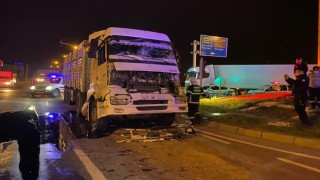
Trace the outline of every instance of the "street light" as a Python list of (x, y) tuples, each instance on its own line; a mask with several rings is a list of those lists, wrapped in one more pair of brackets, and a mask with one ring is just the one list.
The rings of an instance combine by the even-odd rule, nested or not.
[(61, 40), (60, 43), (61, 44), (66, 45), (71, 47), (75, 50), (79, 49), (78, 48), (78, 46), (67, 43), (66, 43)]

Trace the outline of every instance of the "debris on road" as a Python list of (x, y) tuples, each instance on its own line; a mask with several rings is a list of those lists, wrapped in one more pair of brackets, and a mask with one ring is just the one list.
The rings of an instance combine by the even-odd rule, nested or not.
[(147, 142), (152, 142), (168, 140), (177, 139), (175, 140), (180, 140), (190, 134), (195, 134), (195, 131), (192, 126), (184, 124), (175, 124), (172, 126), (167, 126), (163, 127), (159, 126), (148, 129), (124, 129), (125, 132), (120, 132), (120, 136), (127, 138), (123, 140), (116, 141), (117, 143), (130, 142), (134, 141)]

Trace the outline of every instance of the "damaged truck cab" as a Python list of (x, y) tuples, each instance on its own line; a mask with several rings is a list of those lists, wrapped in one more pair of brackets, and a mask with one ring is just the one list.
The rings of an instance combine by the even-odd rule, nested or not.
[[(123, 28), (108, 28), (108, 29), (91, 34), (88, 41), (84, 41), (81, 45), (76, 55), (68, 55), (69, 60), (65, 60), (65, 76), (70, 77), (70, 81), (66, 80), (67, 86), (66, 102), (70, 103), (74, 103), (78, 105), (78, 109), (82, 115), (86, 117), (89, 136), (93, 136), (102, 129), (106, 128), (105, 124), (111, 121), (137, 119), (147, 118), (153, 120), (160, 125), (169, 125), (173, 123), (176, 114), (185, 113), (188, 111), (186, 97), (181, 89), (180, 84), (177, 53), (175, 52), (172, 44), (167, 35), (161, 33)], [(79, 56), (72, 60), (72, 56)]]

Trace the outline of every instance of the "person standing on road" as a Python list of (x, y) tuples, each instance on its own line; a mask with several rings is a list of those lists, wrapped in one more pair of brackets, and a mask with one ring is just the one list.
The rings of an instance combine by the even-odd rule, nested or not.
[(320, 97), (320, 78), (319, 67), (315, 65), (308, 75), (309, 79), (310, 79), (309, 90), (309, 95), (310, 109), (320, 108), (320, 103), (319, 105)]
[(307, 114), (305, 109), (308, 98), (308, 94), (307, 94), (309, 86), (309, 78), (304, 72), (305, 69), (301, 68), (296, 68), (295, 73), (296, 78), (295, 80), (289, 77), (289, 75), (285, 74), (284, 76), (285, 80), (288, 84), (293, 86), (292, 93), (294, 95), (294, 99), (293, 101), (295, 110), (297, 113), (299, 117), (300, 121), (304, 127), (311, 127), (313, 124), (310, 120)]
[(187, 88), (188, 106), (188, 115), (190, 119), (193, 119), (195, 115), (198, 111), (200, 102), (200, 96), (203, 96), (204, 94), (204, 93), (201, 87), (199, 86), (196, 78), (192, 77), (190, 80), (191, 85)]

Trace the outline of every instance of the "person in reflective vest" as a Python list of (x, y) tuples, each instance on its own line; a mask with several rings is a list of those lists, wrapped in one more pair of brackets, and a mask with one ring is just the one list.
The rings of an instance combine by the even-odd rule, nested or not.
[(190, 78), (190, 81), (191, 85), (187, 88), (188, 106), (188, 114), (189, 118), (193, 118), (198, 111), (200, 102), (200, 96), (203, 96), (204, 94), (203, 90), (201, 88), (198, 84), (196, 78)]

